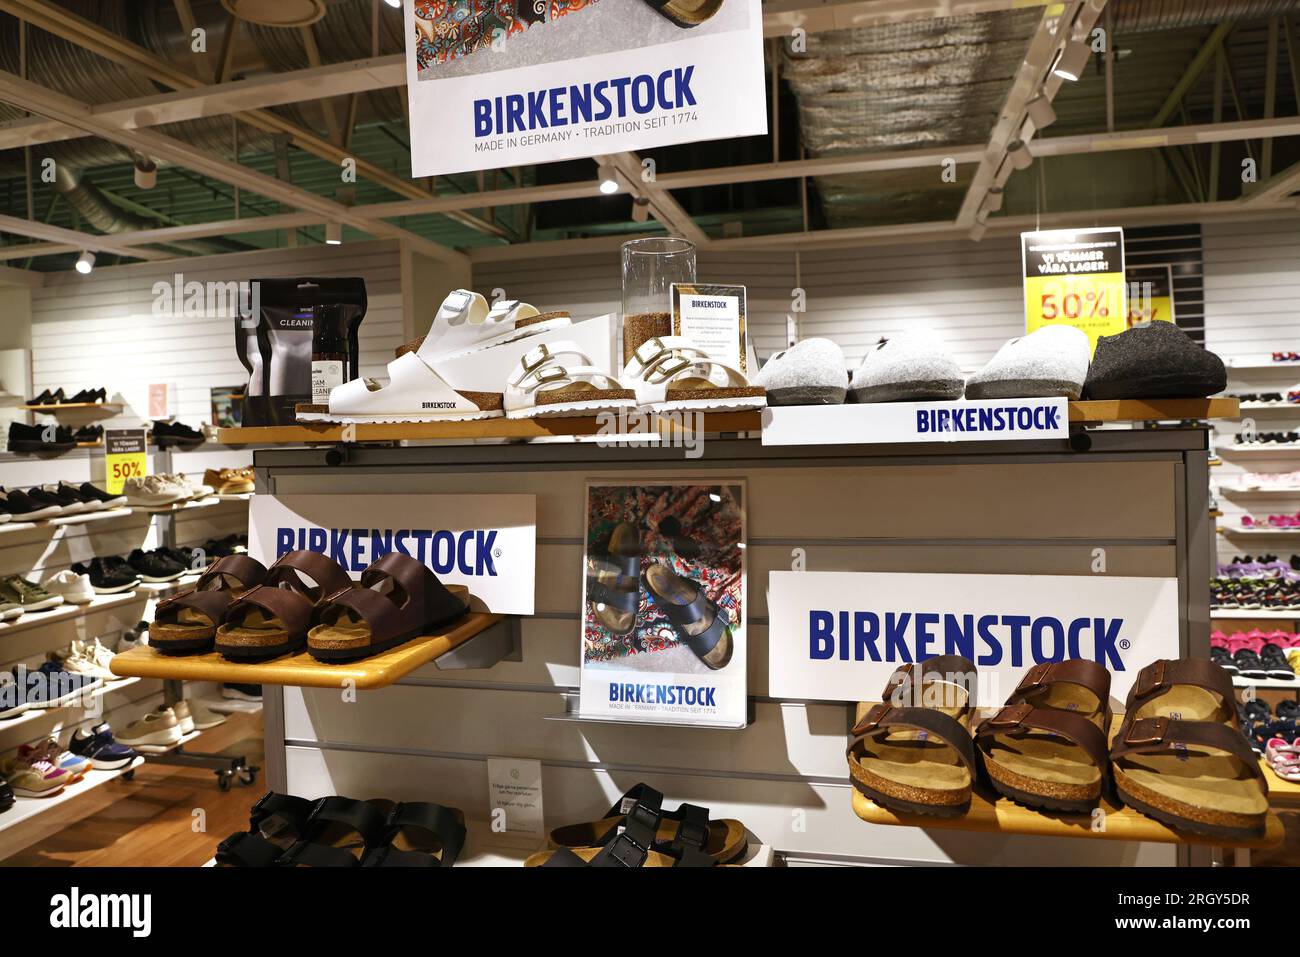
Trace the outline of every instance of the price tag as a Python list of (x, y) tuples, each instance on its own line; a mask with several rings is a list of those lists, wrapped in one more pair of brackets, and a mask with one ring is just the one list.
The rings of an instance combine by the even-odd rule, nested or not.
[(126, 480), (133, 477), (144, 477), (147, 473), (146, 431), (142, 429), (132, 430), (105, 430), (105, 450), (106, 490), (110, 495), (117, 495), (121, 493)]
[(1116, 334), (1128, 328), (1123, 231), (1117, 228), (1039, 231), (1021, 234), (1027, 333), (1050, 324), (1070, 324), (1087, 334), (1094, 349), (1099, 336)]

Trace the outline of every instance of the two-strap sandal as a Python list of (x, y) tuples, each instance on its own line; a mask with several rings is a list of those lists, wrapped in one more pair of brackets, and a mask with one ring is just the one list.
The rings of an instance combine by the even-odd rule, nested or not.
[(730, 619), (708, 595), (702, 584), (678, 574), (666, 565), (652, 562), (641, 575), (644, 587), (658, 609), (662, 611), (682, 642), (708, 667), (715, 670), (723, 668), (730, 662), (734, 648)]
[(1241, 840), (1257, 839), (1264, 833), (1268, 810), (1268, 784), (1257, 756), (1241, 733), (1231, 677), (1207, 659), (1158, 660), (1140, 671), (1129, 694), (1124, 721), (1112, 744), (1110, 759), (1118, 797), (1123, 803), (1171, 827), (1213, 837)]
[[(564, 847), (531, 855), (525, 862), (526, 867), (711, 867), (720, 865), (720, 859), (708, 850), (713, 837), (708, 809), (683, 803), (677, 810), (671, 824), (665, 824), (661, 793), (642, 784), (628, 794), (638, 792), (633, 803), (621, 817), (623, 822), (609, 830), (603, 845), (583, 847)], [(671, 834), (670, 840), (663, 840), (666, 834)]]
[(1031, 667), (1001, 710), (978, 726), (974, 740), (991, 784), (1002, 795), (1031, 808), (1067, 812), (1087, 812), (1097, 805), (1109, 782), (1110, 671), (1095, 662), (1079, 659), (1045, 663)]
[(463, 848), (465, 837), (464, 816), (461, 810), (424, 802), (402, 803), (380, 800), (363, 801), (334, 796), (315, 801), (300, 838), (274, 861), (275, 866), (296, 867), (385, 867), (406, 866), (451, 867)]
[(307, 633), (307, 650), (316, 660), (336, 662), (356, 660), (380, 653), (451, 623), (467, 614), (466, 588), (462, 586), (444, 586), (422, 562), (397, 552), (391, 552), (376, 560), (362, 574), (358, 587), (348, 586), (328, 597), (316, 610), (316, 625)]
[(688, 338), (681, 336), (651, 337), (638, 347), (623, 369), (620, 380), (624, 387), (635, 390), (638, 405), (656, 412), (704, 410), (736, 410), (761, 408), (766, 405), (765, 389), (751, 384), (743, 372), (712, 357)]
[(641, 557), (642, 549), (640, 536), (634, 525), (620, 522), (611, 533), (606, 547), (589, 556), (587, 562), (587, 601), (592, 604), (594, 618), (612, 634), (618, 636), (629, 634), (634, 629), (641, 598), (640, 585)]
[(217, 847), (215, 858), (218, 866), (241, 867), (268, 867), (274, 865), (283, 853), (305, 837), (308, 821), (317, 802), (302, 798), (268, 791), (250, 809), (250, 826), (247, 832), (237, 832), (224, 839)]
[(229, 660), (260, 661), (300, 650), (304, 644), (317, 607), (329, 597), (351, 586), (351, 578), (337, 563), (321, 554), (306, 549), (283, 554), (268, 570), (264, 582), (237, 599), (227, 610), (225, 622), (216, 630), (214, 649)]
[(164, 654), (177, 655), (211, 651), (218, 627), (224, 623), (230, 606), (246, 593), (264, 582), (268, 572), (260, 562), (244, 554), (235, 554), (221, 558), (211, 565), (199, 579), (195, 588), (159, 602), (153, 620), (148, 627), (149, 645)]
[(540, 343), (523, 355), (508, 381), (504, 397), (506, 418), (566, 417), (635, 410), (637, 406), (636, 392), (623, 388), (618, 379), (598, 367), (578, 344), (568, 340), (550, 343)]
[(978, 772), (974, 744), (969, 730), (977, 672), (974, 664), (962, 656), (946, 655), (899, 667), (887, 682), (880, 705), (859, 705), (859, 720), (852, 730), (847, 756), (852, 784), (859, 792), (893, 813), (958, 818), (969, 811), (972, 791)]
[(553, 848), (603, 848), (615, 840), (639, 804), (659, 811), (660, 822), (650, 849), (671, 856), (677, 856), (679, 848), (687, 844), (697, 846), (720, 863), (729, 863), (742, 856), (747, 848), (747, 833), (743, 823), (732, 819), (710, 820), (707, 809), (685, 803), (672, 811), (662, 809), (663, 795), (643, 782), (631, 788), (607, 810), (600, 820), (555, 828), (549, 835)]

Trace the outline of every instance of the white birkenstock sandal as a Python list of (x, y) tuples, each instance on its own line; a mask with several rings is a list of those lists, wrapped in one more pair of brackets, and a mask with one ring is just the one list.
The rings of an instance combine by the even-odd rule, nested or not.
[(711, 357), (688, 338), (681, 335), (649, 338), (638, 347), (626, 365), (620, 378), (622, 385), (635, 391), (638, 405), (659, 412), (694, 410), (737, 410), (761, 408), (766, 405), (765, 389), (750, 384), (742, 372)]
[(571, 416), (588, 415), (606, 411), (634, 410), (638, 405), (635, 391), (623, 387), (617, 378), (593, 365), (588, 355), (574, 341), (540, 343), (523, 356), (509, 379), (504, 399), (506, 417), (513, 419), (547, 416)]
[(502, 417), (501, 394), (454, 389), (415, 353), (406, 353), (388, 364), (389, 384), (382, 387), (375, 379), (354, 379), (330, 391), (328, 421), (344, 424), (381, 423), (418, 423), (448, 421), (465, 421)]
[(567, 312), (542, 313), (532, 305), (514, 300), (502, 300), (491, 306), (482, 295), (468, 290), (458, 289), (448, 295), (439, 309), (426, 336), (397, 349), (398, 358), (404, 353), (414, 351), (428, 364), (456, 358), (569, 325), (572, 319)]

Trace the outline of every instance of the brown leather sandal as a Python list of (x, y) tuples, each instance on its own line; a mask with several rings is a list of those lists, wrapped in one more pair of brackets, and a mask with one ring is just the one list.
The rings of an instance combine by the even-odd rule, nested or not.
[(1128, 699), (1130, 707), (1110, 753), (1117, 793), (1123, 803), (1171, 827), (1214, 837), (1243, 840), (1261, 837), (1266, 829), (1269, 786), (1258, 758), (1240, 732), (1230, 676), (1205, 659), (1159, 660), (1140, 672)]
[(1079, 659), (1038, 664), (1029, 670), (1000, 713), (981, 724), (974, 737), (990, 782), (999, 793), (1029, 807), (1059, 811), (1088, 812), (1097, 805), (1109, 779), (1110, 672), (1095, 662)]
[(216, 630), (225, 620), (228, 609), (234, 601), (263, 582), (268, 570), (258, 561), (244, 554), (235, 554), (220, 558), (202, 575), (193, 589), (158, 602), (154, 620), (148, 627), (149, 645), (164, 654), (190, 654), (212, 650)]
[(963, 656), (947, 655), (900, 667), (885, 686), (882, 704), (859, 707), (860, 719), (853, 729), (847, 755), (853, 787), (871, 799), (894, 813), (955, 817), (967, 814), (977, 773), (975, 750), (967, 723), (973, 711), (971, 697), (977, 679), (976, 666)]
[(445, 587), (423, 563), (397, 552), (390, 552), (372, 563), (362, 574), (359, 587), (348, 587), (330, 596), (320, 607), (316, 619), (319, 623), (307, 633), (308, 652), (317, 660), (340, 662), (369, 657), (430, 632), (463, 616), (468, 610), (464, 586)]
[[(228, 659), (244, 661), (267, 660), (302, 648), (316, 607), (329, 596), (351, 586), (351, 580), (342, 567), (322, 554), (301, 549), (283, 555), (269, 569), (264, 583), (248, 592), (229, 607), (225, 622), (217, 630), (214, 643), (216, 651)], [(303, 576), (311, 580), (312, 585), (304, 581)]]

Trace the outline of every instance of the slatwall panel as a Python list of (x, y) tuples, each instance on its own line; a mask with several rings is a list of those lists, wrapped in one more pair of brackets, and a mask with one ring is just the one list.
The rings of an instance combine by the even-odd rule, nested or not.
[[(1274, 220), (1204, 225), (1205, 291), (1207, 347), (1227, 359), (1263, 362), (1274, 351), (1300, 351), (1300, 216)], [(1241, 426), (1224, 422), (1216, 428), (1216, 446), (1222, 451), (1223, 465), (1211, 470), (1215, 486), (1235, 486), (1244, 472), (1288, 472), (1300, 470), (1299, 453), (1233, 454), (1231, 442)], [(1242, 515), (1295, 514), (1300, 508), (1300, 492), (1293, 495), (1217, 495), (1224, 514), (1218, 521), (1221, 528), (1240, 528)], [(1300, 363), (1257, 369), (1229, 368), (1229, 393), (1286, 392), (1300, 387)], [(1300, 551), (1300, 539), (1273, 539), (1219, 536), (1219, 560), (1227, 562), (1235, 555), (1273, 553), (1285, 559)], [(1260, 432), (1300, 430), (1300, 406), (1285, 409), (1244, 414)]]
[(248, 379), (235, 353), (233, 319), (224, 317), (193, 318), (153, 315), (155, 281), (172, 282), (178, 269), (187, 283), (309, 276), (362, 276), (366, 281), (369, 306), (360, 330), (361, 366), (363, 375), (382, 375), (402, 337), (401, 262), (394, 240), (235, 254), (99, 269), (86, 278), (74, 272), (51, 276), (43, 287), (33, 290), (32, 317), (33, 378), (35, 391), (62, 386), (69, 394), (84, 388), (104, 386), (124, 397), (129, 407), (113, 424), (128, 426), (147, 417), (148, 385), (162, 383), (177, 385), (178, 419), (193, 426), (210, 419), (210, 387), (243, 385)]
[(1130, 280), (1139, 282), (1151, 278), (1150, 271), (1152, 267), (1170, 266), (1176, 324), (1197, 342), (1205, 343), (1204, 269), (1201, 230), (1198, 224), (1125, 228), (1125, 251)]
[(705, 473), (714, 481), (742, 475), (747, 479), (749, 692), (755, 703), (756, 721), (742, 732), (551, 721), (579, 681), (584, 482), (625, 473), (646, 482), (686, 473), (670, 465), (645, 463), (629, 470), (565, 465), (540, 471), (521, 462), (508, 469), (461, 464), (450, 449), (446, 468), (269, 469), (277, 495), (352, 493), (360, 495), (518, 493), (537, 495), (537, 615), (521, 621), (522, 659), (481, 671), (442, 671), (427, 665), (391, 687), (353, 697), (322, 689), (284, 688), (289, 789), (307, 797), (330, 793), (444, 801), (460, 807), (475, 821), (490, 816), (483, 758), (500, 754), (536, 758), (543, 763), (547, 824), (587, 820), (640, 779), (666, 791), (670, 800), (692, 801), (747, 823), (759, 841), (794, 856), (876, 862), (1170, 864), (1171, 848), (1013, 838), (866, 825), (852, 815), (844, 752), (849, 716), (844, 705), (773, 699), (768, 684), (768, 642), (792, 639), (769, 632), (766, 584), (770, 570), (790, 568), (792, 544), (800, 542), (811, 570), (1092, 574), (1092, 544), (1107, 541), (1109, 575), (1176, 576), (1176, 471), (1173, 460), (954, 463), (806, 468), (782, 465), (737, 471), (716, 464)]

